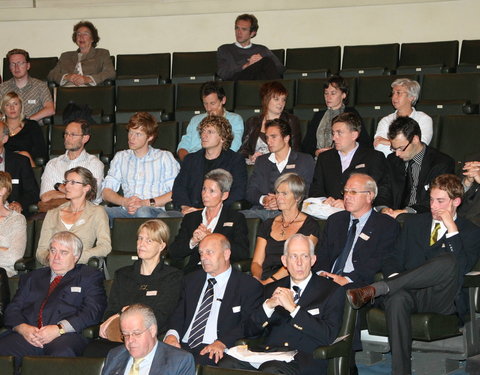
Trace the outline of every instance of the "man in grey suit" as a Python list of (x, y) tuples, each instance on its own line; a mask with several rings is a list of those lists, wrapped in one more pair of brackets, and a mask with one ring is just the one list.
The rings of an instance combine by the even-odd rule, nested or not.
[(157, 325), (155, 316), (152, 309), (146, 305), (138, 304), (133, 304), (120, 315), (120, 328), (125, 345), (117, 347), (111, 350), (108, 355), (101, 375), (123, 375), (128, 370), (130, 374), (134, 374), (138, 375), (143, 374), (155, 375), (159, 374), (180, 375), (195, 375), (195, 369), (193, 355), (185, 351), (157, 341)]

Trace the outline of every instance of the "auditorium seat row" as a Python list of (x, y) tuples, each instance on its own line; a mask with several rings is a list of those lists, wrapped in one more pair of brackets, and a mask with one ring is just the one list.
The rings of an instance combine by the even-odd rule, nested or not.
[[(433, 42), (415, 43), (345, 46), (343, 50), (343, 60), (341, 65), (341, 46), (301, 48), (279, 49), (272, 51), (286, 67), (285, 78), (300, 79), (304, 78), (323, 77), (340, 72), (343, 76), (354, 76), (392, 74), (414, 74), (464, 72), (478, 71), (480, 67), (480, 40), (463, 40), (459, 59), (459, 42), (454, 40)], [(186, 52), (162, 53), (123, 55), (116, 55), (117, 85), (143, 85), (167, 83), (201, 82), (215, 78), (216, 66), (216, 51), (206, 51), (202, 52)], [(57, 57), (32, 58), (31, 76), (45, 80), (48, 73), (58, 61)], [(3, 75), (5, 80), (12, 77), (7, 63), (4, 58)]]

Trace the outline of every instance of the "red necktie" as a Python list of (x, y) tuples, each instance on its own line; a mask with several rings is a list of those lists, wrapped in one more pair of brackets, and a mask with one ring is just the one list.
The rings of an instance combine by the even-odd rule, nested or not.
[(63, 276), (56, 276), (52, 282), (50, 284), (47, 295), (42, 303), (42, 304), (39, 311), (37, 325), (40, 329), (43, 325), (43, 318), (42, 316), (44, 308), (47, 302), (49, 297), (56, 287), (57, 287)]

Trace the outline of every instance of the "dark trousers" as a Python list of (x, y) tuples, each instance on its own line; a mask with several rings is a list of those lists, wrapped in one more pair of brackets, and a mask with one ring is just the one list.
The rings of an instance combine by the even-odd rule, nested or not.
[(431, 312), (442, 314), (451, 314), (456, 312), (454, 301), (459, 288), (458, 283), (458, 268), (455, 256), (451, 253), (445, 253), (429, 260), (421, 266), (394, 277), (386, 281), (390, 291), (386, 296), (384, 304), (392, 356), (392, 375), (399, 375), (411, 374), (411, 350), (412, 342), (411, 313)]
[(187, 343), (182, 342), (181, 345), (182, 349), (183, 349), (189, 352), (194, 356), (195, 364), (198, 365), (202, 365), (217, 366), (216, 362), (215, 364), (214, 358), (210, 359), (208, 353), (204, 355), (200, 355), (200, 351), (201, 351), (208, 345), (206, 344), (201, 344), (194, 348), (193, 349), (189, 347)]
[(281, 75), (278, 73), (277, 68), (275, 64), (271, 58), (267, 57), (263, 57), (260, 61), (257, 62), (243, 70), (237, 73), (233, 76), (232, 80), (267, 80), (280, 79)]
[(241, 361), (237, 359), (226, 354), (223, 358), (219, 363), (219, 367), (225, 368), (253, 370), (259, 371), (272, 374), (292, 375), (296, 375), (300, 374), (299, 367), (295, 360), (288, 363), (281, 361), (268, 361), (264, 363), (257, 369), (250, 364), (249, 362)]

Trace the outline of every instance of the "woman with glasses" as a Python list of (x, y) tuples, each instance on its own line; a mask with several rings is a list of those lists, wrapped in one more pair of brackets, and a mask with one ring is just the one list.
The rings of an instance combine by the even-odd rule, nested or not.
[(152, 219), (141, 224), (137, 232), (137, 254), (139, 259), (131, 265), (118, 269), (115, 274), (108, 301), (108, 305), (104, 315), (105, 321), (101, 324), (99, 332), (101, 339), (96, 340), (87, 347), (84, 356), (95, 357), (104, 357), (112, 347), (119, 345), (121, 337), (118, 324), (120, 313), (133, 304), (145, 304), (153, 309), (157, 322), (158, 328), (157, 333), (160, 338), (167, 330), (167, 322), (175, 307), (179, 298), (181, 290), (183, 276), (182, 271), (164, 264), (164, 255), (167, 250), (170, 234), (168, 226), (162, 221), (158, 219)]
[(419, 98), (420, 90), (420, 85), (417, 81), (404, 78), (398, 78), (391, 85), (392, 90), (391, 97), (392, 106), (397, 110), (395, 112), (382, 118), (378, 124), (375, 135), (373, 144), (375, 149), (382, 152), (387, 156), (394, 151), (391, 146), (391, 143), (387, 136), (388, 130), (391, 123), (398, 117), (410, 117), (417, 121), (420, 127), (422, 136), (421, 138), (422, 142), (428, 145), (433, 137), (433, 125), (432, 118), (423, 112), (415, 110), (414, 106)]
[(38, 261), (44, 265), (48, 265), (48, 243), (53, 234), (62, 231), (69, 231), (75, 234), (82, 240), (84, 248), (78, 263), (87, 263), (90, 257), (105, 257), (111, 250), (111, 246), (110, 231), (108, 221), (108, 217), (103, 206), (94, 205), (91, 201), (96, 198), (97, 183), (91, 172), (87, 169), (83, 167), (75, 167), (65, 172), (65, 196), (68, 201), (56, 208), (48, 211), (43, 223), (37, 250), (36, 255)]
[(100, 39), (97, 28), (89, 21), (81, 21), (74, 26), (73, 31), (72, 40), (79, 48), (75, 51), (71, 51), (62, 53), (56, 66), (49, 73), (47, 79), (56, 83), (61, 86), (74, 87), (81, 87), (101, 85), (105, 80), (113, 80), (115, 77), (115, 72), (111, 58), (108, 50), (96, 47)]
[(7, 199), (12, 190), (12, 182), (10, 174), (6, 172), (0, 171), (0, 267), (4, 269), (9, 278), (17, 274), (13, 266), (17, 260), (23, 257), (26, 245), (26, 221), (24, 216), (17, 212), (9, 209)]
[(252, 261), (251, 270), (252, 276), (257, 279), (265, 285), (287, 276), (288, 272), (282, 264), (281, 259), (283, 253), (285, 241), (294, 234), (299, 233), (310, 237), (314, 244), (317, 244), (320, 233), (319, 226), (315, 219), (301, 212), (301, 205), (306, 193), (304, 180), (298, 175), (294, 173), (287, 173), (282, 175), (276, 180), (274, 185), (276, 194), (277, 206), (281, 213), (274, 218), (268, 219), (261, 224), (258, 232), (255, 250)]
[(2, 99), (0, 108), (4, 118), (4, 122), (7, 124), (9, 132), (9, 139), (5, 146), (7, 150), (21, 154), (29, 158), (31, 166), (35, 168), (35, 158), (42, 158), (46, 159), (47, 153), (45, 142), (39, 124), (33, 120), (25, 119), (23, 111), (23, 102), (16, 92), (8, 92)]

